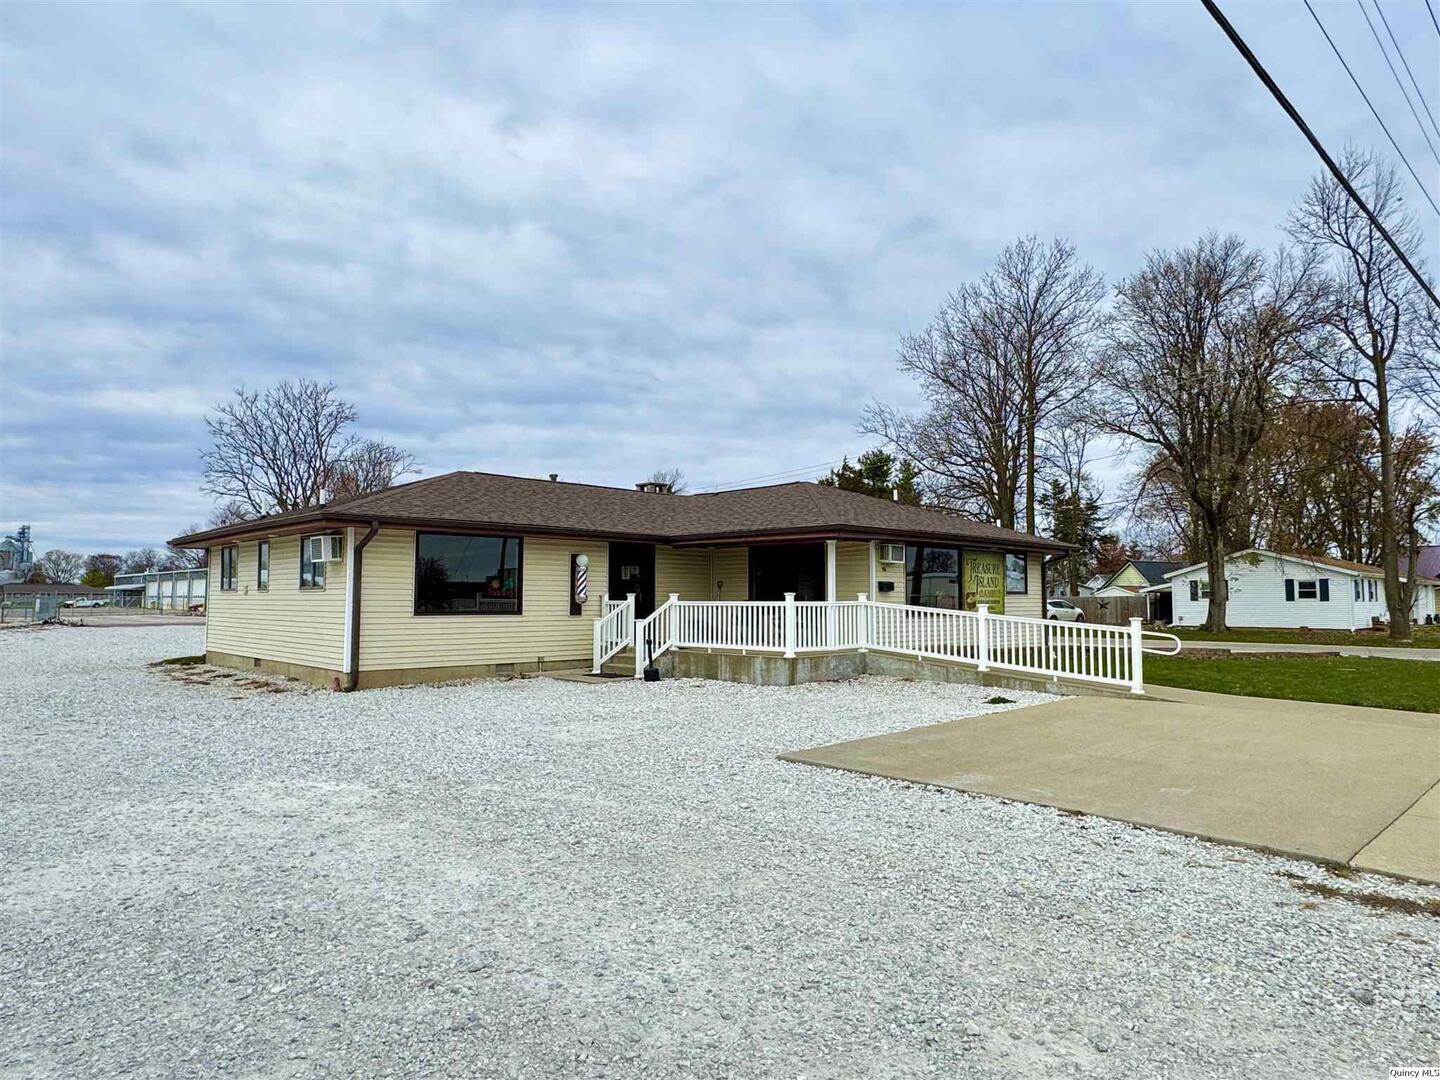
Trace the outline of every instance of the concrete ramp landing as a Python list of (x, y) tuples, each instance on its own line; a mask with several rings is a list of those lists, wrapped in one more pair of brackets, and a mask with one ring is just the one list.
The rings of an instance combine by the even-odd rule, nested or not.
[(1202, 837), (1440, 883), (1440, 715), (1212, 694), (1156, 687), (1145, 698), (1082, 697), (780, 755), (781, 759), (1041, 804)]

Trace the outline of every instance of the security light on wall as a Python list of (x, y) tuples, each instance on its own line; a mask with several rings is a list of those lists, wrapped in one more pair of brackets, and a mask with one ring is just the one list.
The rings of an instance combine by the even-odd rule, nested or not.
[(904, 546), (900, 544), (887, 544), (879, 544), (878, 553), (879, 561), (889, 563), (904, 563)]
[(338, 562), (342, 560), (343, 554), (342, 537), (336, 534), (328, 534), (308, 537), (309, 551), (309, 561), (314, 562)]

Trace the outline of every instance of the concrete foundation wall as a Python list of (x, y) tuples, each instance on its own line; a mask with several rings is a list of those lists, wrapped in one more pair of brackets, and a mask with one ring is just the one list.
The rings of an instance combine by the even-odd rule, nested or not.
[[(544, 662), (543, 667), (534, 662), (451, 665), (416, 668), (396, 668), (361, 671), (358, 684), (360, 689), (413, 684), (442, 682), (463, 679), (505, 677), (555, 671), (590, 670), (589, 657), (581, 659), (562, 659)], [(338, 678), (343, 685), (343, 674), (337, 670), (295, 664), (211, 650), (206, 653), (206, 660), (209, 664), (246, 671), (258, 671), (295, 678), (323, 688), (331, 688)]]
[(1083, 683), (1075, 683), (1033, 675), (991, 671), (983, 673), (967, 665), (920, 659), (875, 651), (805, 655), (789, 659), (774, 655), (678, 649), (665, 653), (656, 663), (665, 678), (699, 678), (773, 686), (851, 679), (866, 674), (904, 679), (964, 684), (1064, 694), (1128, 696), (1128, 691)]
[(206, 652), (206, 662), (211, 665), (248, 671), (258, 671), (286, 676), (304, 681), (316, 686), (329, 688), (341, 674), (338, 670), (242, 655), (211, 649)]

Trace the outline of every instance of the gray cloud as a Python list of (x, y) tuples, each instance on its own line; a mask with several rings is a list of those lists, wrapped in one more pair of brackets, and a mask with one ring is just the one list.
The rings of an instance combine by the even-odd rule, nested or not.
[[(865, 448), (854, 421), (872, 396), (905, 403), (913, 393), (892, 367), (896, 337), (923, 324), (943, 296), (1019, 233), (1064, 234), (1112, 278), (1128, 273), (1147, 249), (1186, 242), (1212, 226), (1267, 244), (1316, 163), (1199, 8), (1152, 5), (982, 5), (892, 8), (462, 8), (413, 6), (8, 6), (2, 7), (4, 112), (0, 115), (4, 384), (0, 520), (33, 522), (41, 546), (120, 547), (157, 542), (209, 510), (197, 487), (204, 410), (234, 387), (304, 374), (333, 379), (360, 405), (364, 430), (412, 449), (431, 472), (470, 467), (627, 484), (666, 464), (707, 485), (812, 465)], [(1236, 22), (1332, 145), (1379, 134), (1295, 10), (1248, 5)], [(1384, 108), (1383, 62), (1356, 47), (1354, 62)], [(1398, 13), (1426, 43), (1420, 8)]]

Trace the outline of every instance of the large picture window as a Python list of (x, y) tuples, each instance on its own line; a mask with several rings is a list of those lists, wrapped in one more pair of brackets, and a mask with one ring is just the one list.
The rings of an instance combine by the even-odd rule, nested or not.
[(1027, 556), (1023, 554), (1006, 553), (1005, 558), (1005, 590), (1007, 594), (1026, 594), (1028, 590), (1028, 575)]
[(234, 591), (236, 587), (236, 573), (238, 548), (234, 546), (222, 547), (220, 554), (220, 590), (225, 591)]
[(417, 615), (440, 614), (490, 614), (511, 615), (521, 613), (522, 542), (521, 538), (430, 533), (418, 533), (416, 539), (415, 589), (415, 611)]
[(950, 609), (958, 609), (960, 605), (961, 554), (958, 548), (921, 545), (907, 545), (905, 551), (907, 602), (912, 605)]
[(309, 536), (302, 536), (300, 543), (300, 569), (299, 588), (304, 589), (324, 589), (326, 582), (326, 563), (322, 561), (312, 561), (310, 555)]

